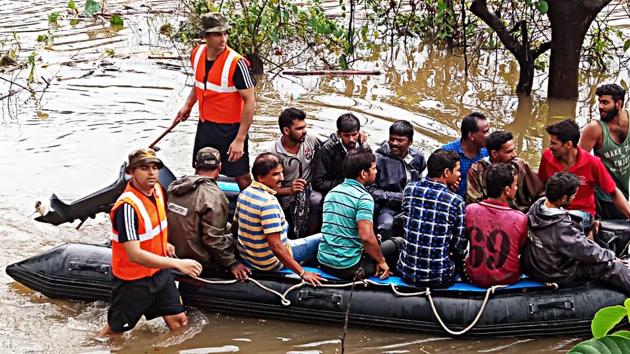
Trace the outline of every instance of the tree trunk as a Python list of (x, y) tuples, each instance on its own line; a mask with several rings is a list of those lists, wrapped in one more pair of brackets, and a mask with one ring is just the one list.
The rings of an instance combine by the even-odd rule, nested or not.
[(548, 0), (549, 7), (548, 14), (552, 30), (550, 64), (548, 86), (548, 98), (576, 100), (578, 97), (579, 65), (583, 41), (591, 24), (603, 7), (607, 5), (611, 0)]

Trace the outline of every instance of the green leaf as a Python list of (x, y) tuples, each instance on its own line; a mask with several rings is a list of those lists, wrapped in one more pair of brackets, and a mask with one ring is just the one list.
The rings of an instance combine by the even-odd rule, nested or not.
[(73, 10), (77, 10), (76, 4), (75, 4), (74, 0), (69, 0), (67, 7), (68, 8)]
[(539, 12), (543, 14), (545, 14), (548, 12), (548, 8), (549, 6), (546, 0), (541, 0), (536, 3), (536, 7)]
[(594, 338), (601, 338), (607, 335), (609, 331), (622, 321), (627, 315), (627, 312), (625, 307), (617, 305), (618, 306), (611, 306), (600, 309), (595, 315), (591, 324), (591, 328)]
[(568, 354), (608, 354), (621, 354), (630, 352), (630, 340), (620, 336), (608, 336), (598, 339), (593, 339), (577, 344)]
[(612, 336), (618, 336), (623, 337), (629, 339), (630, 339), (630, 331), (625, 330), (621, 330), (612, 334)]
[(59, 12), (53, 12), (48, 15), (48, 20), (49, 24), (56, 24), (59, 18), (60, 14)]
[(47, 36), (43, 34), (41, 34), (37, 36), (36, 39), (37, 42), (46, 42), (47, 40)]
[(85, 6), (84, 10), (86, 15), (91, 17), (92, 16), (97, 13), (101, 10), (101, 5), (95, 0), (87, 0)]
[(118, 26), (122, 27), (123, 25), (123, 20), (121, 16), (119, 15), (112, 15), (111, 19), (110, 20), (110, 25), (113, 26)]
[(628, 51), (629, 48), (630, 50), (630, 39), (629, 39), (624, 42), (624, 46), (623, 47), (624, 51)]

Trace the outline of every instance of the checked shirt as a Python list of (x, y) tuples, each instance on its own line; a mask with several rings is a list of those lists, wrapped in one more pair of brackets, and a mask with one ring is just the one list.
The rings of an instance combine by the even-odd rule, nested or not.
[(452, 281), (455, 269), (455, 263), (449, 254), (452, 250), (463, 259), (467, 248), (468, 242), (465, 236), (465, 203), (458, 194), (451, 192), (445, 184), (437, 182), (425, 178), (419, 181), (409, 183), (404, 190), (403, 196), (404, 241), (401, 254), (397, 265), (398, 272), (402, 275), (404, 280), (416, 285), (443, 284)]

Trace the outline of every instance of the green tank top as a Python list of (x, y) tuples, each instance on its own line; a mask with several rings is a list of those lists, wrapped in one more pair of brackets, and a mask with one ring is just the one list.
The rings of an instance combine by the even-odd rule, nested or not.
[[(606, 124), (602, 120), (597, 120), (603, 132), (603, 143), (601, 149), (594, 149), (594, 155), (600, 158), (607, 169), (615, 181), (616, 185), (627, 199), (630, 180), (630, 134), (627, 135), (625, 141), (618, 145), (612, 138)], [(597, 187), (596, 192), (596, 197), (600, 200), (611, 201), (611, 198)], [(628, 115), (628, 110), (625, 111)]]

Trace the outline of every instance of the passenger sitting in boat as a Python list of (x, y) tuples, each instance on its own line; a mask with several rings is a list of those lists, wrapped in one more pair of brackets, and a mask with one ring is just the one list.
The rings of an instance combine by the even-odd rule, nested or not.
[(318, 259), (321, 269), (330, 274), (343, 279), (360, 279), (374, 275), (384, 279), (390, 275), (390, 270), (395, 267), (402, 239), (394, 236), (380, 245), (373, 230), (374, 201), (365, 186), (374, 182), (377, 172), (374, 154), (368, 151), (351, 151), (343, 162), (342, 167), (345, 178), (344, 182), (331, 190), (325, 197), (323, 208), (322, 242), (319, 244)]
[[(630, 129), (630, 111), (624, 108), (625, 89), (616, 84), (606, 84), (597, 88), (598, 104), (600, 119), (594, 119), (584, 128), (578, 145), (586, 151), (593, 151), (594, 155), (600, 158), (623, 195), (628, 199), (630, 188), (630, 141), (628, 137)], [(609, 196), (596, 189), (597, 214), (603, 219), (623, 219), (624, 217), (613, 204)]]
[(235, 241), (229, 230), (227, 219), (228, 215), (228, 200), (225, 194), (218, 186), (216, 182), (221, 170), (221, 161), (219, 151), (210, 147), (206, 147), (199, 150), (196, 156), (196, 165), (195, 176), (185, 176), (170, 184), (168, 191), (167, 214), (171, 238), (179, 258), (191, 258), (200, 262), (205, 269), (212, 269), (222, 271), (229, 269), (233, 276), (242, 281), (252, 272), (237, 260), (235, 254)]
[(461, 125), (461, 138), (444, 145), (442, 149), (456, 152), (460, 156), (461, 170), (461, 179), (458, 184), (452, 186), (461, 197), (465, 201), (467, 186), (467, 174), (468, 170), (472, 164), (481, 159), (488, 156), (486, 148), (486, 139), (489, 133), (490, 127), (487, 121), (486, 116), (478, 112), (474, 112), (463, 118)]
[(232, 226), (232, 232), (238, 236), (237, 249), (244, 262), (250, 267), (264, 271), (276, 271), (287, 267), (300, 276), (303, 280), (315, 285), (321, 285), (321, 277), (316, 273), (306, 271), (300, 264), (315, 258), (318, 245), (321, 239), (321, 233), (296, 240), (287, 240), (287, 224), (284, 213), (275, 195), (275, 189), (283, 182), (283, 168), (281, 159), (272, 153), (267, 152), (258, 156), (253, 163), (252, 171), (255, 181), (238, 195), (234, 219)]
[(281, 112), (278, 122), (282, 136), (273, 145), (270, 150), (282, 159), (284, 180), (282, 186), (276, 188), (277, 196), (286, 215), (293, 215), (296, 207), (295, 197), (299, 193), (305, 193), (309, 199), (308, 212), (303, 223), (309, 225), (296, 233), (292, 218), (288, 218), (289, 228), (288, 237), (292, 239), (306, 235), (310, 235), (318, 232), (321, 225), (321, 215), (322, 193), (310, 189), (312, 174), (312, 162), (315, 155), (321, 146), (321, 142), (314, 136), (307, 134), (306, 113), (302, 110), (295, 108), (287, 108)]
[(559, 172), (552, 176), (546, 184), (546, 197), (539, 200), (533, 205), (528, 213), (529, 223), (528, 239), (523, 249), (521, 258), (523, 271), (535, 279), (542, 282), (555, 282), (561, 285), (594, 280), (599, 279), (625, 293), (630, 295), (630, 270), (623, 261), (615, 257), (614, 252), (601, 247), (594, 242), (586, 238), (579, 223), (564, 209), (571, 205), (582, 187), (579, 179), (576, 175), (565, 172)]
[(527, 234), (527, 216), (523, 213), (510, 207), (509, 202), (516, 197), (518, 189), (519, 175), (514, 165), (509, 163), (495, 163), (489, 165), (486, 172), (487, 190), (488, 198), (478, 203), (469, 204), (466, 208), (466, 236), (470, 241), (469, 255), (466, 261), (466, 271), (472, 283), (481, 287), (488, 287), (496, 285), (508, 285), (518, 281), (521, 274), (519, 260), (519, 252), (526, 240)]
[(580, 183), (576, 198), (566, 207), (584, 220), (582, 224), (586, 235), (588, 234), (596, 212), (595, 201), (595, 186), (597, 186), (612, 199), (615, 205), (626, 218), (630, 218), (630, 206), (599, 158), (592, 155), (578, 146), (580, 137), (579, 126), (572, 120), (568, 119), (546, 127), (546, 131), (550, 136), (550, 146), (543, 152), (538, 174), (543, 183), (547, 182), (551, 176), (560, 171), (567, 171), (578, 176)]
[(364, 150), (369, 150), (369, 146), (363, 143), (361, 138), (360, 125), (359, 119), (351, 113), (347, 113), (340, 116), (336, 122), (337, 130), (337, 134), (331, 134), (330, 138), (324, 142), (321, 148), (315, 156), (313, 164), (313, 188), (324, 196), (333, 188), (343, 182), (344, 178), (340, 167), (348, 152), (355, 149)]
[(480, 202), (488, 197), (487, 189), (486, 172), (491, 165), (497, 163), (510, 163), (515, 167), (518, 177), (518, 189), (514, 198), (507, 199), (510, 207), (526, 213), (532, 204), (543, 195), (544, 190), (544, 186), (534, 171), (532, 171), (528, 163), (517, 157), (515, 144), (511, 132), (497, 131), (490, 134), (486, 141), (486, 146), (489, 156), (478, 161), (473, 164), (468, 171), (466, 201), (467, 204)]
[[(389, 139), (381, 144), (380, 148), (376, 150), (376, 158), (377, 174), (375, 182), (367, 187), (378, 207), (377, 212), (377, 229), (383, 240), (393, 237), (394, 216), (401, 212), (401, 207), (403, 196), (402, 191), (408, 182), (419, 180), (426, 166), (425, 159), (421, 152), (412, 147), (414, 130), (411, 124), (403, 119), (393, 123), (389, 129)], [(401, 232), (396, 234), (401, 236)]]
[(462, 270), (468, 242), (465, 236), (465, 206), (463, 198), (450, 190), (460, 179), (460, 162), (459, 155), (455, 152), (440, 149), (431, 154), (428, 160), (428, 176), (416, 182), (412, 182), (407, 185), (403, 192), (404, 241), (397, 268), (402, 277), (406, 282), (418, 286), (448, 286), (455, 280), (456, 266), (458, 270)]

